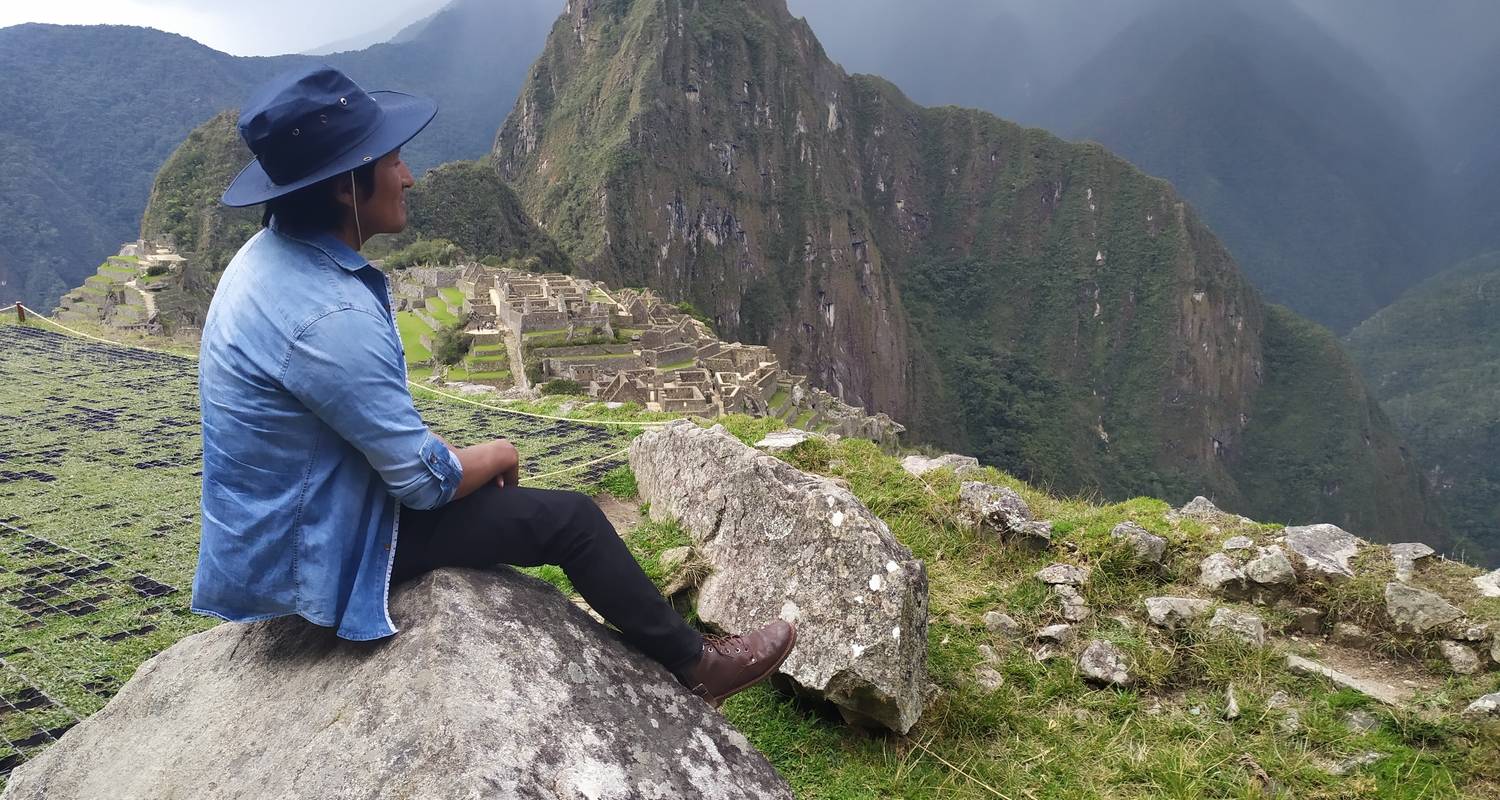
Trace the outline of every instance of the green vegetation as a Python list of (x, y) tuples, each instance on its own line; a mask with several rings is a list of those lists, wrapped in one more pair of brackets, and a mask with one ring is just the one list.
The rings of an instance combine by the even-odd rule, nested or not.
[(385, 257), (381, 262), (389, 269), (403, 269), (415, 266), (453, 266), (467, 257), (462, 248), (450, 241), (440, 238), (433, 239), (419, 239)]
[(1442, 503), (1458, 541), (1457, 549), (1476, 561), (1500, 567), (1500, 425), (1500, 314), (1496, 313), (1495, 297), (1500, 296), (1500, 253), (1492, 253), (1457, 266), (1424, 283), (1358, 327), (1349, 337), (1350, 349), (1385, 412), (1411, 444)]
[(436, 333), (432, 340), (433, 344), (433, 358), (440, 364), (451, 365), (456, 364), (467, 355), (472, 342), (472, 337), (464, 332), (464, 326), (462, 322), (455, 319), (444, 324)]
[(421, 363), (429, 361), (433, 355), (421, 341), (421, 336), (426, 335), (430, 336), (434, 333), (424, 322), (413, 313), (408, 311), (396, 313), (397, 324), (407, 359), (408, 363)]
[(571, 263), (554, 242), (526, 217), (512, 190), (501, 181), (496, 171), (485, 161), (447, 163), (431, 171), (408, 195), (410, 230), (398, 240), (405, 241), (421, 235), (451, 241), (472, 257), (484, 260), (494, 266), (509, 266), (534, 272), (571, 272)]
[(555, 379), (542, 384), (539, 390), (542, 395), (584, 395), (584, 388), (579, 382), (565, 379)]

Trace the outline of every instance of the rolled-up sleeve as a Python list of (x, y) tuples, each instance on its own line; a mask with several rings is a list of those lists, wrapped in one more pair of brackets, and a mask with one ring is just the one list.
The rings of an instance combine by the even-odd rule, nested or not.
[(432, 509), (452, 501), (463, 475), (460, 461), (421, 420), (405, 382), (403, 356), (390, 333), (388, 321), (356, 307), (332, 311), (307, 325), (292, 341), (282, 375), (283, 385), (322, 421), (364, 455), (400, 504), (416, 509)]

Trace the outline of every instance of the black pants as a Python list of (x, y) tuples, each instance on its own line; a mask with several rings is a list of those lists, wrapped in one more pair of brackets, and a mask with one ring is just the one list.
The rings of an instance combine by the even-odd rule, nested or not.
[(584, 600), (637, 648), (678, 675), (695, 664), (701, 653), (702, 639), (665, 600), (634, 559), (605, 515), (588, 496), (578, 492), (518, 487), (501, 488), (492, 483), (459, 500), (429, 512), (402, 508), (392, 580), (394, 584), (447, 565), (480, 568), (500, 564), (529, 567), (547, 564), (560, 566)]

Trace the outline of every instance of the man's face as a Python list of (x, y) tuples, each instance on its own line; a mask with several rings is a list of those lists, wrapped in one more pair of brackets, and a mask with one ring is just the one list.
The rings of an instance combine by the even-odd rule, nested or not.
[(374, 192), (370, 198), (360, 197), (358, 203), (359, 222), (362, 233), (366, 238), (383, 233), (400, 233), (407, 225), (407, 214), (405, 192), (414, 185), (414, 179), (409, 169), (401, 159), (399, 149), (379, 159), (374, 168)]

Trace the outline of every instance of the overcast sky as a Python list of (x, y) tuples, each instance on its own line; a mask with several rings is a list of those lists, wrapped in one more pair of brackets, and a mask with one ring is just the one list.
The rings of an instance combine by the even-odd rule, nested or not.
[(251, 4), (234, 0), (0, 0), (0, 28), (29, 21), (63, 24), (131, 24), (182, 34), (214, 48), (237, 55), (269, 55), (307, 51), (333, 42), (360, 38), (375, 31), (395, 33), (401, 26), (426, 16), (446, 4), (446, 0), (257, 0)]

